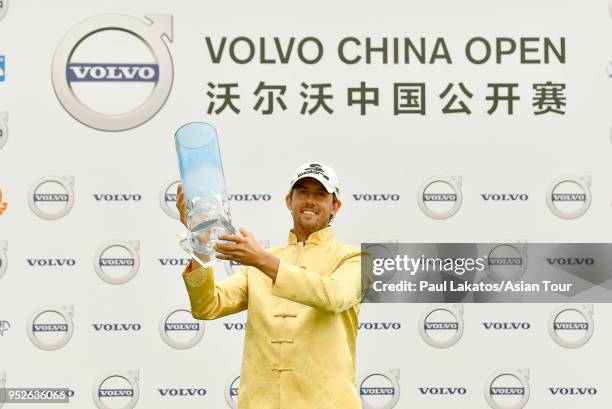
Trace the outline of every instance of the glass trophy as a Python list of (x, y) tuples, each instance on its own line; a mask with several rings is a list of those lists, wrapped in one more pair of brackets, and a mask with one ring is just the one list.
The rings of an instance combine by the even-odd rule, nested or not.
[[(236, 234), (236, 229), (231, 223), (231, 219), (217, 134), (215, 129), (211, 125), (204, 123), (188, 123), (177, 130), (175, 137), (176, 148), (185, 201), (187, 222), (187, 232), (180, 238), (179, 245), (204, 267), (208, 267), (216, 263), (215, 251), (213, 247), (215, 242), (219, 241), (219, 235)], [(195, 255), (196, 253), (210, 257), (209, 261), (205, 262)]]

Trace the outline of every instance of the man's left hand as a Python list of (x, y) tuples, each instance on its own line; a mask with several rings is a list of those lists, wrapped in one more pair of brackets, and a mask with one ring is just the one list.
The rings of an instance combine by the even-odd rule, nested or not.
[(232, 243), (216, 243), (214, 248), (219, 253), (216, 257), (222, 260), (231, 260), (239, 263), (257, 268), (270, 277), (274, 281), (276, 277), (276, 273), (278, 269), (279, 259), (275, 257), (264, 249), (258, 242), (253, 235), (243, 228), (239, 228), (241, 235), (223, 235), (219, 236), (219, 240), (229, 241)]

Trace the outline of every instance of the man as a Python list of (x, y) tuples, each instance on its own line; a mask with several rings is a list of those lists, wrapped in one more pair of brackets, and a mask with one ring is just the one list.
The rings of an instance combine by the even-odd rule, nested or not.
[[(183, 273), (194, 318), (210, 320), (248, 309), (238, 402), (238, 409), (357, 409), (362, 407), (355, 385), (355, 344), (358, 326), (358, 316), (362, 294), (360, 249), (336, 241), (330, 222), (341, 207), (338, 180), (331, 167), (310, 162), (298, 168), (290, 182), (290, 190), (285, 199), (293, 218), (293, 228), (290, 232), (287, 246), (264, 250), (246, 229), (240, 229), (241, 235), (220, 236), (229, 243), (216, 243), (219, 259), (240, 262), (244, 267), (227, 279), (215, 283), (212, 268), (202, 268), (193, 259)], [(179, 185), (177, 205), (185, 224), (184, 199)]]

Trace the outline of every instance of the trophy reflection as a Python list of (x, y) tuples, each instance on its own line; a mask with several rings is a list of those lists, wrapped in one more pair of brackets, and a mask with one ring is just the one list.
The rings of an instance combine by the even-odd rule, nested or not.
[[(215, 256), (214, 243), (219, 240), (219, 235), (236, 234), (236, 230), (232, 224), (217, 134), (213, 127), (205, 123), (188, 123), (177, 130), (175, 140), (181, 178), (186, 206), (187, 226), (188, 230), (179, 242), (182, 248), (204, 267), (212, 266), (217, 260)], [(209, 257), (206, 262), (197, 257), (195, 253)]]

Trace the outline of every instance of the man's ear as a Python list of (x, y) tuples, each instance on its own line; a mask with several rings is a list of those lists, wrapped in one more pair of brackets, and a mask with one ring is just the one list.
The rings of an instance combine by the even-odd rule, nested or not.
[(287, 208), (291, 211), (291, 203), (292, 205), (291, 193), (288, 193), (285, 198)]
[(340, 208), (342, 204), (342, 202), (338, 199), (333, 203), (332, 208), (332, 214), (336, 214)]

